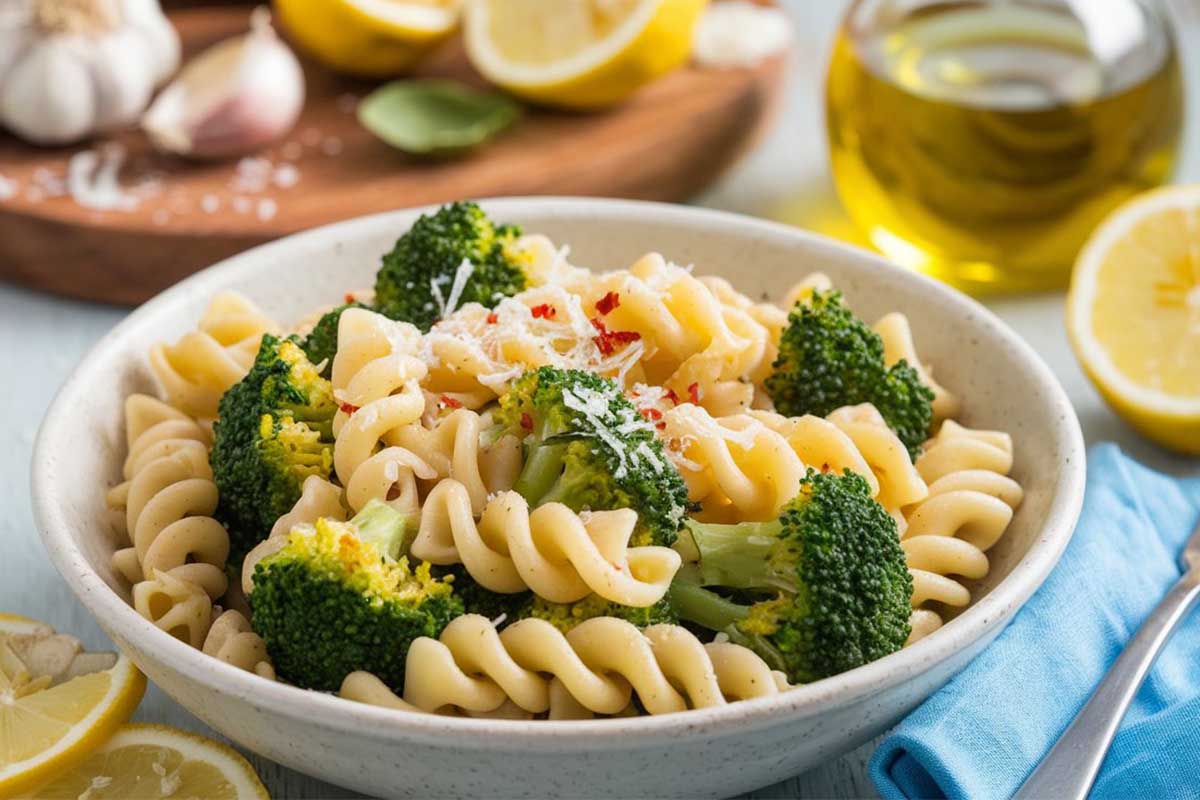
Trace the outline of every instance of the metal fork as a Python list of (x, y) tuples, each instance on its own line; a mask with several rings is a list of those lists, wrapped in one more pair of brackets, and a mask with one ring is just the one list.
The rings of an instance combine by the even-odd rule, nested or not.
[(1119, 724), (1161, 650), (1173, 631), (1200, 599), (1200, 524), (1186, 544), (1179, 561), (1185, 573), (1143, 623), (1109, 670), (1092, 697), (1075, 718), (1062, 736), (1014, 796), (1014, 800), (1042, 800), (1049, 797), (1058, 800), (1085, 800), (1103, 763)]

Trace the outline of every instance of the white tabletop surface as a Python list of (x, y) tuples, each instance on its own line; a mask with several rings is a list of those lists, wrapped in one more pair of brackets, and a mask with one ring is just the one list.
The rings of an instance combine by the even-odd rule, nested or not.
[[(0, 532), (5, 552), (0, 558), (0, 610), (40, 618), (96, 647), (112, 647), (48, 562), (36, 534), (30, 510), (28, 468), (35, 433), (45, 408), (76, 362), (97, 339), (124, 316), (125, 310), (52, 298), (0, 284), (0, 375), (8, 376), (0, 400)], [(782, 0), (795, 20), (798, 40), (787, 104), (773, 132), (746, 161), (697, 201), (703, 205), (774, 218), (828, 231), (847, 224), (836, 212), (826, 166), (821, 100), (824, 61), (844, 0)], [(1200, 462), (1171, 456), (1141, 439), (1105, 406), (1077, 365), (1064, 334), (1061, 293), (988, 300), (987, 304), (1033, 344), (1053, 369), (1072, 399), (1089, 442), (1115, 441), (1147, 463), (1174, 473), (1200, 473)], [(864, 771), (873, 746), (869, 744), (805, 775), (753, 793), (751, 797), (875, 797)], [(339, 798), (359, 796), (248, 754), (275, 798)], [(152, 685), (136, 715), (137, 720), (165, 723), (217, 736)], [(1176, 10), (1183, 19), (1182, 49), (1195, 77), (1200, 45), (1200, 0), (1175, 0)], [(1179, 174), (1194, 181), (1200, 173), (1200, 150), (1194, 136)], [(1189, 91), (1189, 131), (1200, 131), (1200, 85)]]

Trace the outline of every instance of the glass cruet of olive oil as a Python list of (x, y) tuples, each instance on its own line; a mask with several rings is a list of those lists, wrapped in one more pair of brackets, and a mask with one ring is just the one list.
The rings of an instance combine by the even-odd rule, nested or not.
[(1103, 217), (1130, 196), (1168, 180), (1175, 162), (1182, 124), (1182, 82), (1170, 19), (1163, 7), (1151, 0), (854, 0), (846, 14), (830, 64), (827, 88), (827, 120), (832, 168), (838, 193), (847, 211), (871, 242), (892, 260), (975, 292), (1041, 289), (1066, 285), (1076, 252)]

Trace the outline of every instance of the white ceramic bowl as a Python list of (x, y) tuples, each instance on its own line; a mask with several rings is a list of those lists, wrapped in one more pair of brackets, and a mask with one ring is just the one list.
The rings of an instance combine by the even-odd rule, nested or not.
[(194, 326), (210, 297), (220, 289), (239, 289), (283, 321), (340, 298), (347, 288), (371, 285), (378, 258), (422, 210), (401, 211), (332, 225), (256, 248), (186, 280), (138, 309), (94, 347), (62, 389), (46, 416), (36, 447), (32, 480), (35, 511), (47, 551), (59, 571), (105, 630), (154, 682), (205, 722), (253, 751), (320, 778), (380, 796), (724, 796), (768, 784), (828, 760), (886, 729), (948, 680), (993, 639), (1045, 578), (1069, 540), (1080, 509), (1084, 483), (1084, 448), (1077, 420), (1055, 377), (1032, 349), (979, 304), (937, 283), (896, 268), (865, 252), (782, 225), (694, 208), (625, 201), (542, 198), (486, 201), (493, 218), (519, 223), (571, 247), (573, 262), (598, 268), (621, 268), (651, 249), (703, 273), (723, 275), (751, 296), (778, 297), (795, 280), (817, 268), (829, 274), (857, 311), (869, 320), (896, 309), (910, 316), (921, 356), (935, 366), (937, 378), (964, 399), (964, 424), (1010, 430), (1015, 441), (1015, 476), (1028, 491), (1003, 541), (990, 553), (992, 569), (973, 606), (918, 644), (861, 668), (773, 697), (659, 717), (569, 722), (472, 720), (395, 712), (273, 683), (210, 658), (153, 627), (128, 606), (129, 592), (108, 566), (114, 543), (103, 514), (105, 488), (118, 479), (124, 456), (121, 404), (129, 392), (153, 390), (145, 354), (153, 342), (174, 339)]

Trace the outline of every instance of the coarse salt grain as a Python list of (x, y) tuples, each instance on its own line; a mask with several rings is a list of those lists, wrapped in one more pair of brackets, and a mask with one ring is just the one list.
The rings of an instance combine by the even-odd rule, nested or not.
[(260, 199), (257, 205), (256, 215), (259, 220), (265, 222), (274, 218), (278, 210), (277, 203), (272, 199), (268, 198)]
[(10, 199), (16, 195), (18, 190), (18, 185), (15, 181), (0, 174), (0, 201), (4, 201)]
[(235, 212), (241, 214), (245, 214), (250, 212), (253, 206), (253, 204), (250, 198), (243, 196), (235, 196), (232, 202), (232, 206)]
[(276, 167), (274, 171), (273, 182), (277, 187), (286, 189), (294, 186), (299, 182), (300, 176), (300, 172), (294, 165), (288, 164), (284, 164)]
[(324, 139), (321, 145), (321, 149), (324, 154), (328, 156), (338, 156), (343, 150), (343, 143), (341, 139), (336, 137), (329, 137)]
[(202, 197), (200, 204), (201, 209), (205, 214), (214, 214), (220, 207), (220, 200), (218, 196), (211, 194), (207, 194)]

